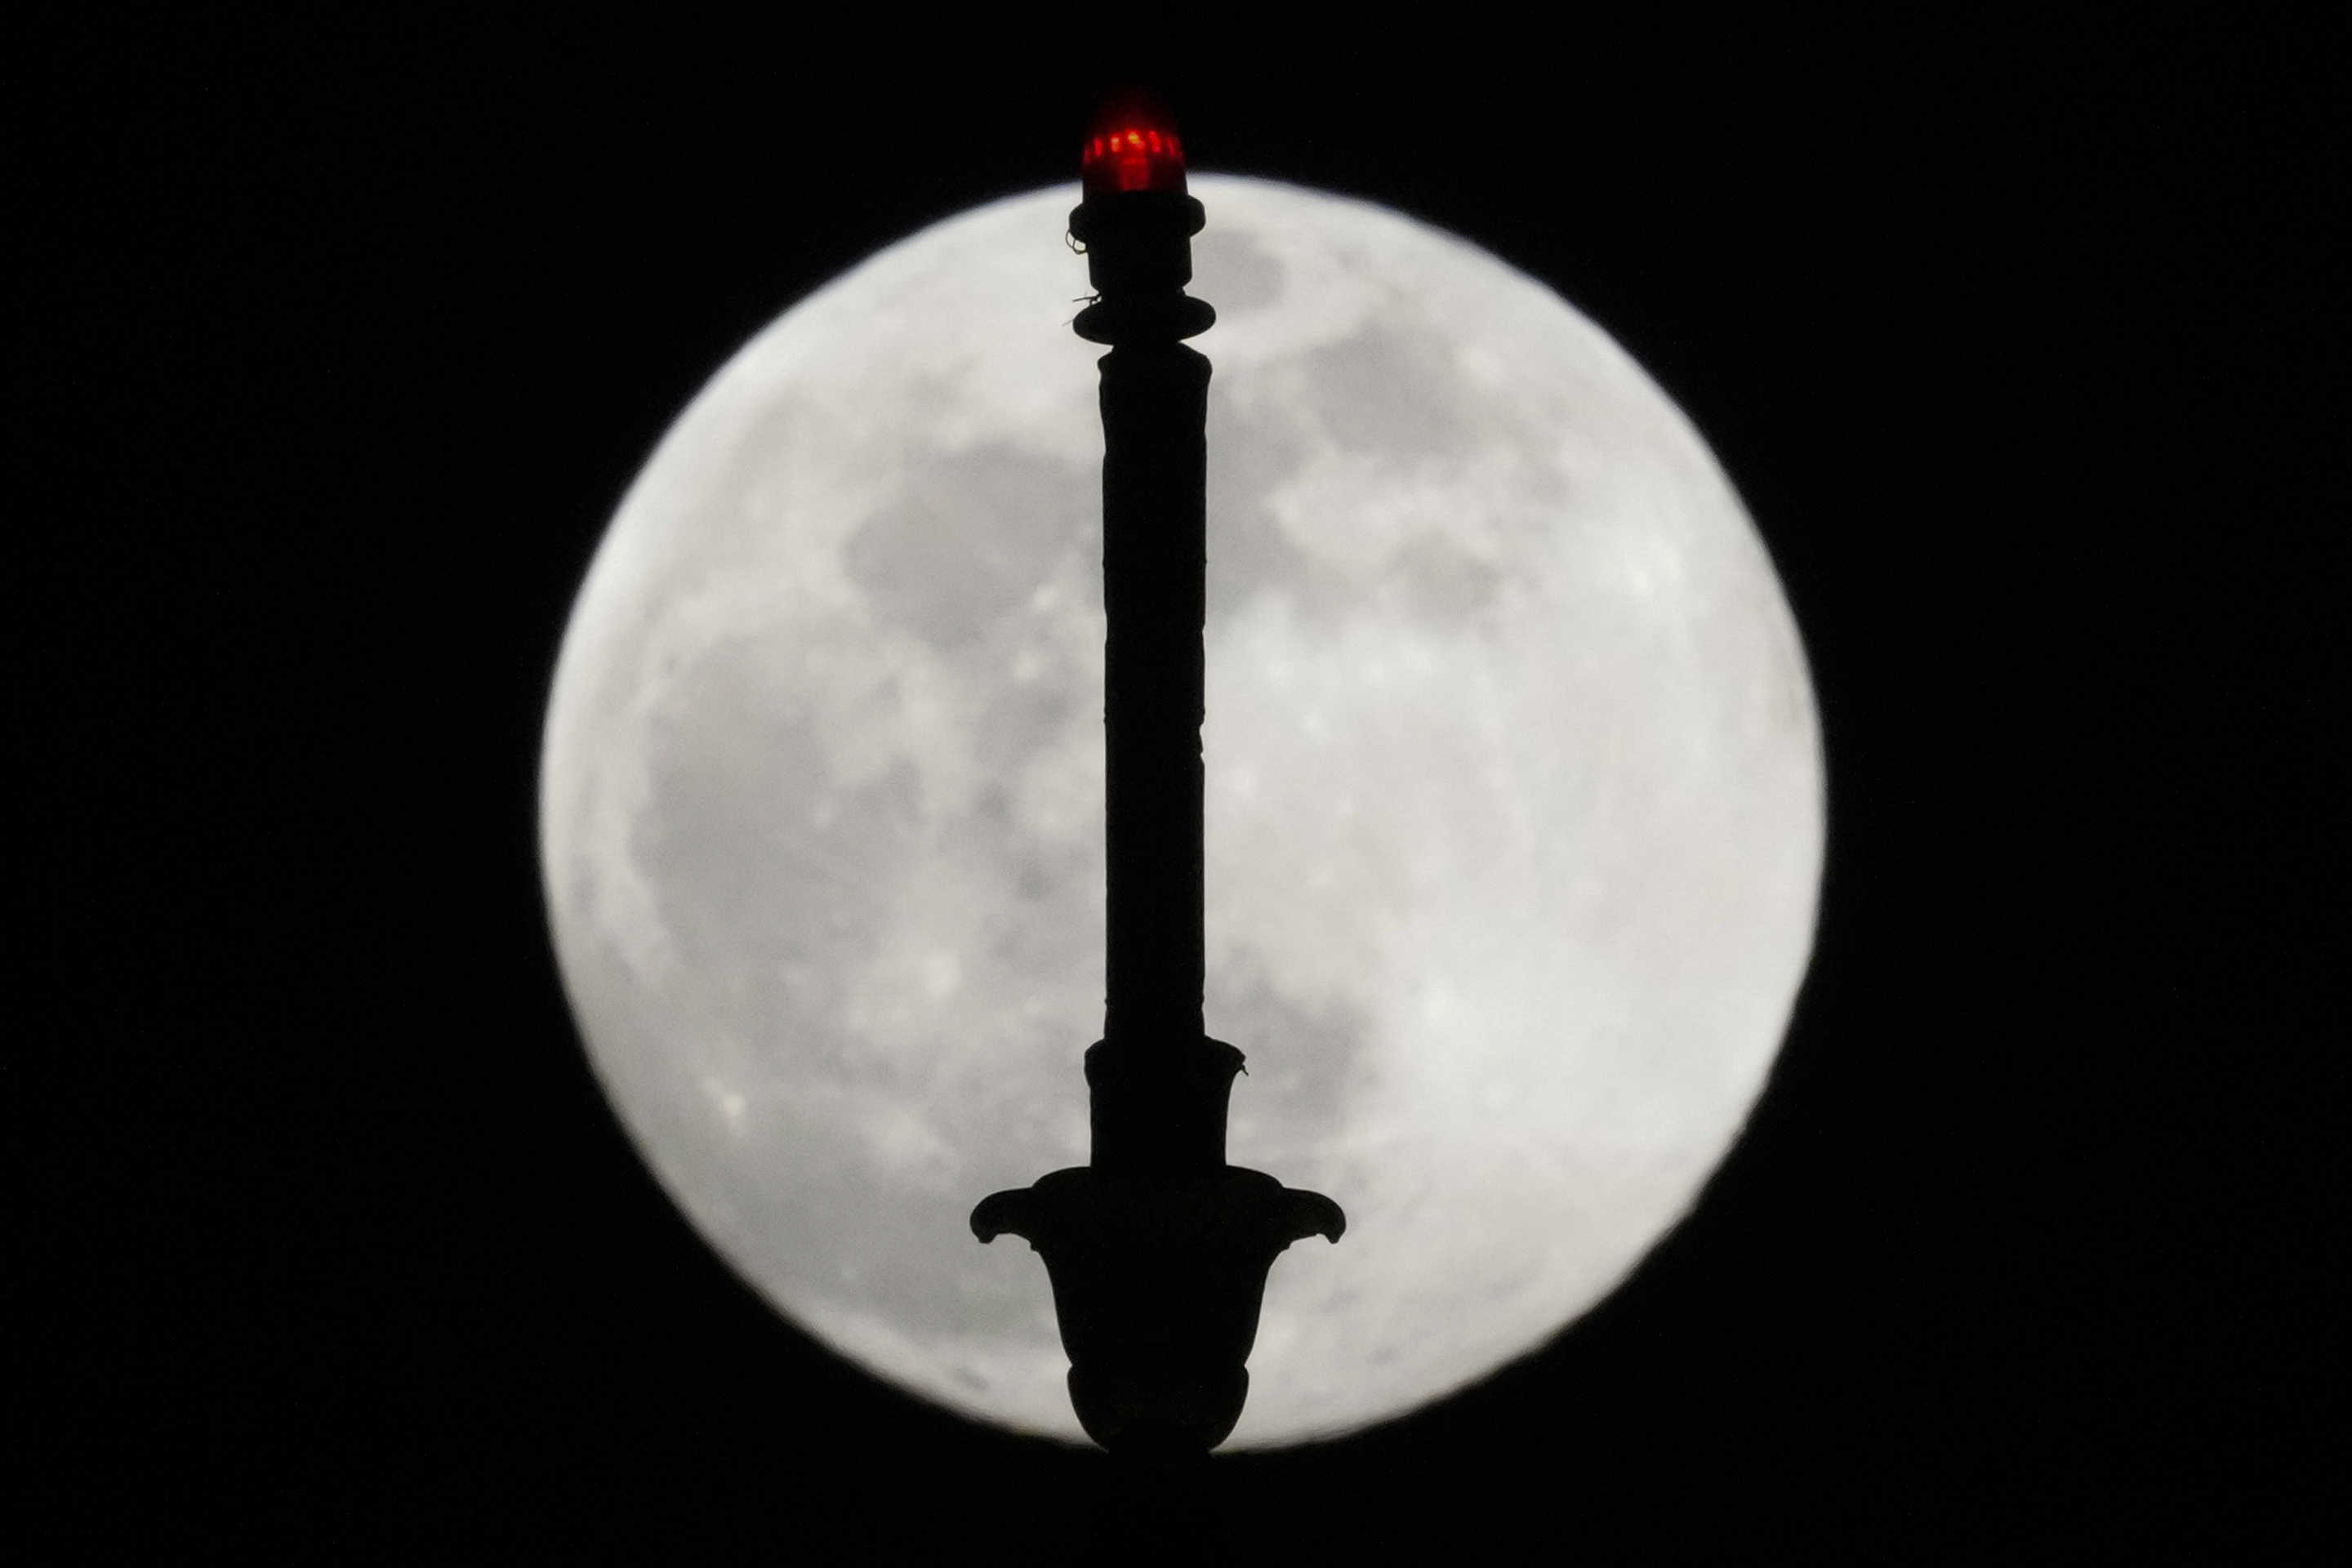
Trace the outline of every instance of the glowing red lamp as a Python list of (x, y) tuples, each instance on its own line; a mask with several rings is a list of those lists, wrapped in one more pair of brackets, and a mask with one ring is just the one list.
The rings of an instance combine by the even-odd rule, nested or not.
[(1139, 98), (1110, 102), (1081, 150), (1083, 195), (1088, 199), (1122, 192), (1147, 191), (1183, 195), (1186, 189), (1183, 153), (1171, 116), (1155, 104)]

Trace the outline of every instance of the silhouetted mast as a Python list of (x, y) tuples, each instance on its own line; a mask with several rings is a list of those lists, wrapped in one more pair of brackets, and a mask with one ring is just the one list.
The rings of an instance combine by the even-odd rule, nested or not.
[(1112, 1450), (1206, 1451), (1230, 1433), (1247, 1394), (1246, 1368), (1267, 1270), (1285, 1246), (1312, 1233), (1338, 1240), (1345, 1222), (1335, 1203), (1224, 1162), (1225, 1110), (1243, 1053), (1202, 1032), (1202, 759), (1207, 359), (1182, 342), (1209, 329), (1214, 311), (1183, 291), (1191, 278), (1190, 237), (1204, 226), (1203, 207), (1185, 192), (1184, 159), (1171, 117), (1148, 98), (1109, 100), (1082, 151), (1083, 199), (1069, 219), (1098, 297), (1074, 322), (1079, 336), (1111, 348), (1098, 362), (1104, 438), (1108, 939), (1105, 1037), (1087, 1051), (1092, 1163), (984, 1199), (971, 1218), (982, 1242), (1006, 1231), (1025, 1237), (1045, 1258), (1066, 1352), (1073, 1403), (1087, 1433)]
[(1069, 218), (1099, 297), (1073, 323), (1079, 337), (1112, 347), (1098, 362), (1105, 448), (1103, 473), (1108, 918), (1105, 1042), (1087, 1058), (1093, 1104), (1093, 1161), (1097, 1166), (1214, 1170), (1223, 1167), (1226, 1100), (1241, 1054), (1203, 1036), (1203, 776), (1201, 735), (1204, 701), (1206, 400), (1211, 363), (1181, 341), (1211, 327), (1214, 310), (1182, 292), (1191, 277), (1190, 237), (1205, 221), (1201, 203), (1186, 195), (1182, 153), (1171, 121), (1148, 102), (1112, 103), (1083, 152), (1084, 199)]
[(1181, 342), (1213, 325), (1213, 310), (1182, 292), (1190, 279), (1189, 237), (1203, 225), (1202, 205), (1186, 195), (1181, 143), (1146, 111), (1112, 115), (1115, 129), (1090, 137), (1083, 156), (1085, 199), (1069, 220), (1100, 295), (1073, 323), (1080, 337), (1113, 347), (1098, 363), (1105, 447), (1103, 476), (1108, 891), (1107, 1038), (1190, 1046), (1202, 1035), (1203, 630), (1205, 608), (1205, 422), (1210, 362)]

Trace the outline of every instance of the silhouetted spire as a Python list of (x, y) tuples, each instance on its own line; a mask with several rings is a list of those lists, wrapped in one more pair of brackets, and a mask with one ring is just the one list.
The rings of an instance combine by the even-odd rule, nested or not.
[(1202, 757), (1207, 359), (1182, 342), (1213, 325), (1213, 310), (1183, 292), (1191, 279), (1190, 237), (1204, 226), (1202, 205), (1186, 194), (1182, 149), (1163, 104), (1127, 94), (1107, 103), (1083, 147), (1084, 199), (1069, 218), (1098, 297), (1073, 323), (1079, 336), (1111, 346), (1098, 363), (1104, 437), (1108, 947), (1105, 1037), (1086, 1053), (1092, 1139), (1091, 1163), (986, 1198), (971, 1215), (976, 1236), (1021, 1235), (1044, 1257), (1051, 1280), (1076, 1412), (1087, 1433), (1114, 1452), (1204, 1453), (1229, 1435), (1244, 1405), (1263, 1289), (1274, 1258), (1293, 1241), (1318, 1233), (1336, 1242), (1345, 1219), (1331, 1200), (1225, 1163), (1226, 1105), (1243, 1053), (1202, 1033)]

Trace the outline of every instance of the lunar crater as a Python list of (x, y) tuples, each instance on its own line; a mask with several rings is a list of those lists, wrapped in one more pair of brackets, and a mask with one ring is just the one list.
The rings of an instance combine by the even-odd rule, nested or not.
[(1005, 614), (1031, 598), (1053, 561), (1077, 545), (1095, 521), (1076, 504), (1071, 464), (1000, 441), (950, 453), (919, 454), (901, 497), (874, 512), (852, 534), (842, 553), (849, 576), (887, 623), (908, 630), (942, 653), (960, 653), (1003, 623)]
[[(1352, 336), (1315, 348), (1303, 356), (1296, 380), (1301, 405), (1319, 432), (1341, 452), (1364, 455), (1385, 464), (1405, 466), (1420, 460), (1457, 458), (1476, 443), (1467, 438), (1477, 416), (1477, 395), (1458, 374), (1452, 348), (1424, 329), (1367, 322)], [(1477, 427), (1481, 437), (1491, 426)]]
[(1285, 299), (1286, 270), (1276, 256), (1247, 236), (1229, 230), (1210, 229), (1196, 237), (1192, 246), (1197, 292), (1202, 292), (1227, 321), (1244, 313), (1267, 310)]

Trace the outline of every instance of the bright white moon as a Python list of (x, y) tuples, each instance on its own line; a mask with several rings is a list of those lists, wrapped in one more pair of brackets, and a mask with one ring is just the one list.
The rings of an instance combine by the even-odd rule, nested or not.
[[(1743, 1124), (1777, 1049), (1811, 947), (1825, 823), (1817, 719), (1790, 611), (1743, 508), (1688, 421), (1612, 341), (1549, 290), (1465, 241), (1383, 208), (1267, 182), (1203, 176), (1195, 293), (1214, 304), (1209, 489), (1207, 1021), (1251, 1060), (1233, 1093), (1230, 1156), (1345, 1206), (1346, 1241), (1294, 1246), (1274, 1267), (1236, 1447), (1341, 1434), (1426, 1403), (1538, 1346), (1612, 1289), (1684, 1213)], [(977, 1199), (1087, 1158), (1081, 1051), (1099, 1035), (1103, 979), (1097, 351), (1066, 330), (1086, 277), (1062, 239), (1074, 190), (1058, 187), (969, 211), (882, 252), (782, 315), (722, 369), (670, 430), (622, 504), (580, 595), (557, 668), (542, 758), (542, 862), (562, 973), (597, 1072), (644, 1154), (692, 1222), (792, 1321), (884, 1378), (974, 1417), (1076, 1441), (1044, 1267), (1024, 1246), (976, 1246), (965, 1222)]]

